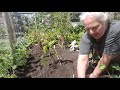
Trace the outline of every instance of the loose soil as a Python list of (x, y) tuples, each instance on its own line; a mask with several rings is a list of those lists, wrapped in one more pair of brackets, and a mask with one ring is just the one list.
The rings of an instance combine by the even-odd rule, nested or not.
[[(77, 60), (79, 51), (74, 51), (70, 52), (69, 48), (65, 48), (65, 49), (58, 47), (56, 49), (58, 53), (59, 57), (59, 59), (55, 57), (55, 56), (51, 54), (50, 56), (48, 55), (45, 56), (45, 60), (44, 61), (39, 58), (42, 56), (43, 52), (42, 52), (40, 44), (37, 44), (32, 47), (31, 48), (29, 51), (29, 59), (28, 57), (26, 65), (18, 67), (15, 72), (16, 72), (16, 75), (20, 78), (77, 78), (77, 67), (76, 69), (77, 64)], [(87, 71), (87, 74), (90, 74), (93, 70), (92, 66), (91, 68), (90, 66)], [(108, 74), (107, 76), (105, 76), (99, 77), (102, 78), (108, 78)], [(104, 74), (106, 75), (106, 73)]]

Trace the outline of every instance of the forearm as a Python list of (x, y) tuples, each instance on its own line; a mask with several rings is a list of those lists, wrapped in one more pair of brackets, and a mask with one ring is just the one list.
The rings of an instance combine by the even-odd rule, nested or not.
[[(108, 57), (109, 58), (105, 57), (102, 57), (98, 63), (92, 74), (97, 77), (104, 71), (110, 62), (112, 60)], [(102, 65), (106, 66), (103, 68), (101, 68), (100, 69), (100, 65), (102, 67)]]
[(87, 66), (87, 62), (78, 61), (77, 69), (78, 77), (79, 78), (85, 78)]
[(88, 59), (86, 58), (87, 59), (79, 58), (77, 64), (77, 68), (78, 78), (85, 78), (86, 74), (86, 72), (88, 64)]

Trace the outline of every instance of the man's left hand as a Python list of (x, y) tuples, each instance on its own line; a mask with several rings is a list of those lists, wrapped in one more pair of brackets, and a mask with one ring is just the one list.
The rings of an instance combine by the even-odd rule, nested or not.
[(98, 78), (98, 76), (97, 76), (92, 73), (89, 75), (89, 78)]

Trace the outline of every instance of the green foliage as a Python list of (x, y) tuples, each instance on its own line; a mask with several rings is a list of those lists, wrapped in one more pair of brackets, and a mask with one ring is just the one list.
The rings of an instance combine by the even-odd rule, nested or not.
[(5, 37), (6, 32), (4, 28), (0, 26), (0, 38), (4, 39)]
[(113, 69), (119, 71), (120, 71), (120, 65), (116, 63), (115, 63), (111, 65), (111, 69)]
[(100, 64), (99, 68), (102, 70), (106, 68), (106, 65), (102, 64)]
[(40, 43), (43, 51), (43, 55), (41, 57), (42, 62), (45, 66), (48, 65), (48, 61), (49, 62), (44, 56), (47, 54), (54, 54), (58, 59), (58, 54), (56, 48), (54, 47), (58, 46), (62, 46), (64, 44), (69, 45), (71, 41), (76, 40), (77, 40), (78, 43), (83, 33), (83, 26), (80, 26), (73, 28), (70, 20), (70, 13), (68, 12), (36, 12), (34, 16), (29, 20), (26, 21), (29, 23), (27, 28), (28, 32), (25, 36), (26, 37), (21, 38), (21, 37), (17, 39), (17, 41), (14, 46), (14, 51), (12, 55), (6, 46), (5, 44), (1, 44), (0, 51), (0, 77), (9, 78), (13, 78), (17, 77), (14, 72), (17, 67), (20, 66), (24, 65), (26, 64), (26, 60), (28, 57), (28, 53), (29, 47), (37, 43)]
[(119, 62), (114, 62), (110, 63), (110, 65), (108, 66), (108, 70), (111, 74), (112, 78), (120, 78), (120, 74), (119, 76), (120, 70), (120, 66)]
[(18, 40), (16, 44), (15, 43), (15, 47), (13, 57), (13, 64), (15, 64), (17, 66), (21, 66), (25, 64), (26, 62), (27, 57), (28, 59), (28, 53), (27, 55), (28, 49), (27, 51), (28, 44), (25, 38), (24, 37), (22, 38), (18, 38)]
[(26, 59), (28, 56), (27, 55), (27, 51), (26, 46), (27, 48), (26, 44), (27, 46), (26, 42), (27, 43), (24, 38), (19, 38), (17, 42), (14, 46), (15, 47), (14, 50), (13, 54), (11, 53), (10, 52), (10, 51), (5, 44), (0, 45), (3, 47), (0, 51), (1, 51), (0, 56), (0, 77), (3, 78), (16, 78), (17, 76), (16, 77), (14, 70), (15, 72), (15, 69), (19, 66), (25, 65), (26, 61)]
[(40, 30), (44, 28), (44, 27), (49, 28), (49, 25), (46, 25), (45, 22), (48, 18), (49, 19), (48, 17), (50, 13), (51, 12), (38, 12), (34, 13), (33, 17), (30, 18), (32, 19), (27, 20), (28, 22), (28, 28), (27, 26), (28, 30), (32, 30), (39, 29)]
[[(67, 42), (68, 42), (69, 38), (70, 37), (68, 37), (70, 33), (69, 34), (70, 27), (71, 29), (71, 24), (69, 18), (69, 13), (54, 12), (50, 13), (51, 12), (47, 13), (43, 12), (39, 12), (38, 14), (37, 12), (34, 18), (37, 20), (33, 20), (36, 22), (33, 24), (34, 26), (35, 27), (29, 30), (27, 35), (26, 37), (28, 41), (28, 43), (34, 45), (35, 43), (39, 43), (40, 42), (44, 53), (41, 58), (42, 58), (42, 62), (44, 59), (43, 60), (44, 56), (44, 55), (50, 53), (48, 54), (52, 53), (56, 56), (58, 57), (57, 51), (56, 51), (54, 47), (58, 45), (59, 47), (62, 43)], [(49, 25), (46, 25), (46, 21), (52, 22), (47, 24)]]
[(47, 51), (49, 51), (52, 47), (53, 49), (53, 45), (55, 45), (56, 41), (54, 39), (53, 41), (47, 42), (46, 41), (46, 45), (45, 43), (43, 47), (43, 51), (46, 55)]
[(70, 20), (73, 21), (79, 21), (79, 17), (80, 13), (70, 13)]
[[(83, 33), (83, 27), (82, 25), (76, 26), (78, 27), (73, 28), (71, 23), (70, 18), (71, 17), (69, 12), (39, 12), (35, 14), (34, 21), (35, 21), (34, 24), (34, 29), (30, 29), (27, 35), (28, 42), (31, 44), (38, 43), (39, 41), (42, 45), (43, 50), (44, 54), (48, 52), (48, 51), (52, 51), (53, 50), (53, 46), (57, 44), (61, 45), (66, 44), (66, 45), (71, 43), (71, 41), (76, 40), (79, 42), (81, 37)], [(45, 24), (47, 20), (48, 22), (49, 20), (49, 24), (47, 25)]]
[(112, 78), (120, 78), (120, 75), (112, 75)]
[(72, 33), (79, 34), (81, 32), (85, 32), (85, 29), (83, 25), (79, 24), (75, 27), (70, 29), (71, 34)]
[(3, 77), (9, 77), (10, 75), (8, 69), (12, 66), (13, 62), (12, 64), (12, 59), (13, 59), (11, 54), (6, 54), (8, 53), (4, 54), (0, 54), (0, 78)]
[(69, 43), (70, 43), (74, 40), (76, 40), (78, 45), (80, 45), (80, 40), (84, 32), (81, 32), (77, 34), (73, 33), (69, 34), (68, 39)]
[(69, 18), (70, 18), (70, 13), (66, 12), (55, 12), (51, 14), (52, 18), (52, 25), (51, 23), (52, 26), (50, 27), (54, 28), (55, 32), (57, 36), (58, 41), (59, 39), (60, 44), (61, 44), (60, 40), (61, 41), (64, 43), (68, 43), (68, 37), (70, 33), (70, 28), (71, 30), (72, 25)]

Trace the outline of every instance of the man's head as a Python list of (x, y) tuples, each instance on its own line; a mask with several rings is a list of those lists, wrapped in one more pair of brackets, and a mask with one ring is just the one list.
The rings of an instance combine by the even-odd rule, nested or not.
[(100, 39), (104, 34), (107, 28), (107, 24), (109, 19), (108, 14), (107, 14), (103, 12), (85, 12), (87, 13), (83, 13), (80, 18), (82, 19), (80, 20), (82, 20), (87, 32), (96, 39)]

